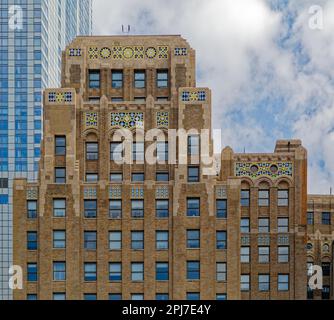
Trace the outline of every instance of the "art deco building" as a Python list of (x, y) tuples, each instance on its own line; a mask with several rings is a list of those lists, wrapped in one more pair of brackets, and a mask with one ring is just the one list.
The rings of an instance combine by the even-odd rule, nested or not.
[[(209, 169), (211, 164), (198, 156), (207, 148), (209, 158), (214, 155), (210, 133), (207, 140), (190, 129), (211, 129), (211, 93), (209, 89), (196, 87), (195, 66), (195, 52), (181, 36), (114, 36), (110, 37), (78, 37), (63, 52), (62, 87), (58, 89), (47, 89), (44, 94), (44, 135), (38, 182), (30, 183), (23, 179), (14, 180), (14, 263), (23, 268), (23, 289), (14, 291), (14, 299), (276, 299), (307, 299), (306, 215), (307, 211), (307, 153), (299, 140), (277, 141), (274, 153), (260, 154), (237, 154), (228, 146), (221, 153), (218, 173)], [(174, 142), (170, 135), (171, 129), (186, 131), (186, 139), (177, 138), (176, 161), (163, 162), (172, 157)], [(145, 150), (155, 148), (159, 164), (142, 161)], [(136, 141), (131, 143), (117, 134), (120, 127), (134, 132)], [(130, 151), (130, 163), (119, 164), (124, 144)], [(154, 139), (148, 139), (147, 134), (153, 128), (162, 129)]]

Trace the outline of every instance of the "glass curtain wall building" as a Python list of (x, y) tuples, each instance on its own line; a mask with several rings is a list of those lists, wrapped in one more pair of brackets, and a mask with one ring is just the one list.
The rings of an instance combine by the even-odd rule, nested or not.
[(40, 156), (40, 145), (42, 130), (42, 89), (48, 87), (56, 87), (60, 86), (61, 52), (69, 42), (77, 35), (91, 35), (92, 23), (92, 0), (0, 0), (0, 7), (0, 300), (12, 299), (12, 295), (9, 285), (9, 271), (12, 261), (12, 180), (16, 177), (26, 177), (33, 182), (37, 177), (38, 163)]

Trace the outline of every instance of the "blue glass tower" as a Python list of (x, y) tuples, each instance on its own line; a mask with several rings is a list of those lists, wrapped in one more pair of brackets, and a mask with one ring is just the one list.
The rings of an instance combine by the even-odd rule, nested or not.
[(77, 35), (91, 35), (92, 23), (92, 0), (0, 0), (0, 7), (0, 300), (11, 299), (12, 295), (9, 286), (9, 269), (12, 263), (12, 180), (17, 177), (27, 177), (31, 182), (37, 178), (38, 163), (40, 155), (40, 145), (42, 130), (42, 90), (46, 87), (56, 87), (60, 85), (61, 53), (65, 46)]

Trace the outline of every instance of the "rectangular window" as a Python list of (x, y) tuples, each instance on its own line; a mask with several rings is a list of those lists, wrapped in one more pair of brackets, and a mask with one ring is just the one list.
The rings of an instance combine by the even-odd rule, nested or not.
[(168, 70), (157, 70), (157, 87), (160, 88), (168, 88)]
[(288, 233), (289, 231), (289, 219), (287, 218), (278, 218), (278, 232), (281, 233)]
[(241, 291), (245, 292), (250, 290), (250, 275), (248, 274), (242, 274), (241, 276), (240, 287)]
[(270, 229), (270, 223), (269, 225), (270, 221), (269, 218), (259, 218), (258, 221), (258, 229), (259, 233), (269, 233)]
[(268, 246), (259, 246), (258, 249), (258, 259), (259, 263), (265, 264), (270, 262), (270, 247)]
[(200, 247), (200, 230), (187, 230), (187, 248), (190, 249), (199, 249)]
[(122, 279), (122, 267), (121, 263), (117, 262), (115, 263), (109, 263), (109, 281), (115, 282), (123, 280)]
[(109, 200), (109, 218), (112, 219), (121, 219), (122, 217), (122, 201), (120, 200)]
[(169, 200), (156, 200), (156, 217), (159, 218), (168, 218), (169, 216)]
[(145, 70), (135, 70), (134, 75), (134, 84), (135, 88), (140, 88), (138, 89), (145, 88), (146, 84), (146, 75)]
[(56, 136), (55, 139), (55, 155), (58, 156), (65, 156), (66, 154), (66, 136)]
[(144, 248), (144, 232), (142, 231), (132, 231), (131, 234), (131, 249), (134, 250), (143, 250)]
[(168, 182), (169, 180), (169, 173), (167, 172), (157, 172), (156, 175), (156, 181), (159, 182)]
[(289, 206), (289, 190), (278, 190), (278, 206), (285, 207)]
[(98, 160), (98, 150), (99, 152), (98, 143), (96, 142), (87, 142), (86, 145), (86, 160)]
[(199, 176), (200, 174), (200, 168), (197, 166), (188, 166), (188, 182), (199, 182), (200, 178)]
[(87, 281), (96, 281), (97, 277), (97, 267), (96, 263), (89, 262), (84, 264), (84, 280)]
[(314, 225), (314, 212), (307, 212), (307, 224), (310, 225)]
[(330, 286), (323, 286), (322, 293), (322, 300), (330, 300)]
[(157, 262), (156, 265), (156, 281), (168, 281), (169, 279), (169, 266), (168, 262)]
[(135, 172), (137, 173), (132, 173), (131, 178), (133, 183), (134, 182), (144, 182), (145, 179), (144, 174), (145, 173), (141, 173)]
[(84, 296), (84, 300), (87, 301), (92, 301), (97, 300), (97, 294), (91, 293), (85, 293)]
[(37, 217), (37, 201), (35, 200), (31, 200), (27, 201), (27, 215), (28, 219), (36, 219)]
[(122, 300), (122, 295), (119, 293), (112, 293), (114, 294), (109, 294), (109, 300), (112, 301), (118, 301)]
[(132, 160), (135, 161), (144, 161), (144, 142), (134, 142), (132, 146)]
[(96, 218), (97, 216), (97, 200), (84, 200), (84, 217), (87, 218)]
[(121, 250), (122, 248), (122, 232), (120, 231), (110, 231), (109, 234), (109, 249), (112, 250)]
[(112, 88), (118, 89), (123, 87), (123, 71), (121, 70), (112, 70)]
[(168, 250), (169, 248), (169, 232), (167, 231), (156, 231), (156, 250)]
[(226, 263), (216, 263), (216, 280), (218, 281), (225, 282), (227, 278), (227, 274)]
[(194, 301), (199, 301), (200, 299), (200, 293), (196, 292), (187, 292), (187, 300)]
[(287, 274), (278, 274), (278, 291), (288, 291), (289, 289), (289, 275)]
[(156, 300), (159, 301), (164, 301), (169, 300), (169, 294), (167, 293), (158, 293), (160, 294), (156, 294)]
[(138, 103), (145, 103), (146, 99), (145, 97), (134, 97), (134, 101)]
[(198, 261), (187, 261), (187, 280), (200, 280), (200, 262)]
[(199, 155), (200, 145), (200, 140), (199, 135), (192, 135), (188, 136), (188, 155), (194, 156)]
[(243, 218), (241, 219), (240, 228), (240, 232), (243, 233), (249, 233), (250, 231), (250, 219), (248, 218)]
[(55, 168), (55, 183), (59, 183), (62, 184), (66, 183), (66, 168), (62, 167), (58, 167), (60, 168)]
[(56, 217), (65, 217), (66, 215), (66, 199), (53, 199), (53, 216)]
[(134, 281), (144, 281), (144, 263), (140, 263), (136, 262), (131, 264), (131, 280)]
[(66, 300), (66, 293), (53, 293), (53, 300), (58, 301), (62, 301)]
[(97, 248), (97, 232), (95, 231), (85, 231), (84, 234), (84, 248), (87, 250), (96, 250)]
[(53, 262), (53, 281), (65, 281), (66, 279), (66, 263), (64, 262)]
[(86, 173), (86, 182), (89, 183), (95, 183), (97, 182), (99, 178), (98, 179), (98, 174), (96, 173)]
[(331, 225), (331, 213), (329, 212), (322, 212), (322, 224), (325, 225)]
[(278, 263), (288, 263), (289, 261), (289, 246), (279, 246), (278, 249)]
[(331, 264), (328, 262), (323, 262), (322, 265), (323, 276), (330, 276), (331, 274)]
[(123, 174), (121, 173), (111, 173), (110, 175), (110, 179), (111, 183), (119, 183), (123, 181)]
[(64, 230), (54, 230), (53, 233), (53, 248), (58, 249), (65, 249), (66, 247), (66, 231)]
[(89, 88), (94, 88), (92, 89), (100, 88), (100, 70), (89, 70)]
[(37, 294), (27, 294), (27, 300), (33, 301), (31, 300), (37, 300)]
[(110, 157), (111, 161), (122, 161), (123, 157), (123, 143), (121, 142), (111, 142), (110, 145)]
[(200, 215), (200, 199), (198, 198), (187, 198), (187, 216), (190, 217), (199, 217)]
[(227, 294), (217, 294), (216, 296), (216, 300), (219, 301), (223, 301), (227, 300)]
[(269, 190), (259, 190), (258, 197), (258, 205), (264, 207), (268, 207), (269, 205)]
[(250, 205), (250, 190), (241, 190), (241, 206), (244, 207), (249, 207)]
[(135, 294), (131, 294), (131, 300), (136, 300), (141, 301), (139, 300), (144, 300), (144, 294), (140, 294), (134, 293)]
[(243, 263), (250, 263), (250, 247), (248, 246), (243, 246), (242, 248), (241, 246), (240, 255), (240, 262)]
[(258, 277), (258, 290), (261, 292), (266, 292), (270, 290), (270, 275), (268, 274), (259, 274)]
[(36, 282), (38, 279), (37, 267), (37, 263), (28, 263), (27, 266), (27, 281), (30, 282)]
[(27, 250), (37, 250), (38, 246), (38, 239), (37, 232), (33, 231), (29, 231), (31, 232), (27, 232)]
[(161, 142), (157, 142), (157, 158), (158, 162), (167, 162), (168, 160), (168, 142), (163, 142), (159, 141)]
[(123, 97), (112, 97), (111, 100), (113, 102), (122, 102), (123, 101)]
[(131, 200), (131, 214), (132, 218), (140, 218), (138, 219), (144, 218), (144, 200)]
[(216, 217), (222, 219), (226, 219), (227, 217), (227, 200), (216, 200)]
[(225, 231), (217, 231), (216, 234), (216, 249), (220, 250), (224, 250), (227, 249), (227, 232)]

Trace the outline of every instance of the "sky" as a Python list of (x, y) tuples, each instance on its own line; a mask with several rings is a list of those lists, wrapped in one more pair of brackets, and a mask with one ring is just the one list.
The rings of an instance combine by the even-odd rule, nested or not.
[(122, 34), (122, 25), (131, 25), (131, 34), (181, 34), (197, 52), (197, 86), (212, 88), (213, 128), (222, 130), (222, 147), (231, 146), (235, 152), (273, 152), (276, 139), (301, 139), (308, 152), (308, 192), (329, 194), (330, 188), (334, 186), (334, 0), (139, 0), (93, 0), (94, 34), (101, 35)]

